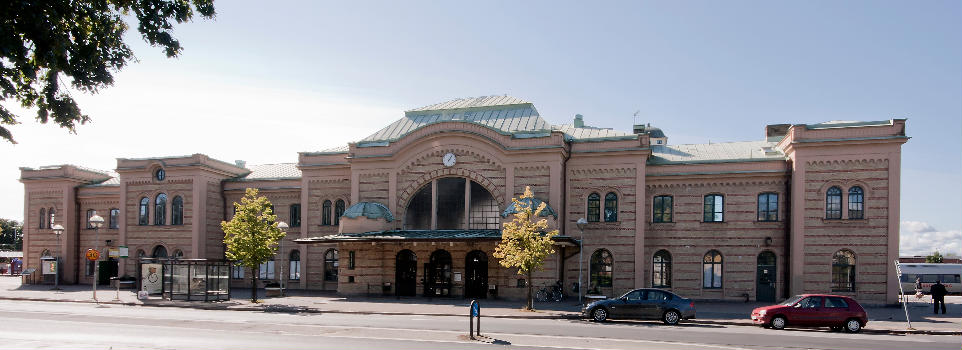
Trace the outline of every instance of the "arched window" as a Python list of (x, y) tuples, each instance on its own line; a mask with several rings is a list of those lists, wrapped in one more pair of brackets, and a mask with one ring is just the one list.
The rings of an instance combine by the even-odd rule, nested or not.
[(55, 219), (56, 211), (54, 207), (50, 207), (48, 210), (49, 219), (46, 223), (46, 228), (52, 228), (55, 223)]
[(758, 202), (757, 221), (778, 221), (778, 194), (774, 193), (763, 193), (758, 195)]
[(340, 218), (343, 214), (345, 210), (345, 203), (343, 200), (339, 199), (335, 202), (334, 212), (333, 223), (333, 225), (339, 225), (339, 220)]
[(301, 204), (292, 204), (289, 209), (290, 223), (290, 227), (301, 227)]
[(144, 250), (140, 249), (138, 249), (136, 255), (138, 259), (144, 259), (146, 256), (146, 254)]
[(596, 193), (591, 193), (587, 199), (587, 222), (600, 222), (600, 195)]
[(171, 225), (183, 225), (184, 208), (183, 199), (181, 196), (175, 196), (172, 201), (172, 212)]
[(324, 259), (324, 281), (338, 282), (338, 253), (337, 249), (329, 249), (325, 252)]
[(46, 209), (44, 208), (40, 208), (39, 213), (39, 224), (38, 229), (42, 229), (46, 228)]
[(172, 258), (177, 259), (183, 258), (184, 255), (182, 250), (178, 249), (175, 249)]
[(660, 250), (653, 255), (652, 281), (652, 288), (671, 288), (671, 277), (672, 265), (671, 256), (669, 252), (665, 250)]
[(703, 261), (703, 288), (708, 289), (717, 289), (722, 287), (722, 275), (723, 271), (722, 267), (723, 259), (721, 254), (717, 250), (712, 250), (705, 254)]
[(825, 212), (826, 210), (825, 219), (841, 219), (841, 190), (838, 186), (833, 186), (827, 190), (826, 195)]
[(154, 221), (154, 225), (166, 225), (166, 213), (167, 195), (162, 193), (156, 196), (155, 205), (155, 211), (154, 215), (155, 217)]
[(291, 250), (289, 257), (289, 280), (300, 280), (300, 255), (299, 250)]
[(849, 189), (848, 194), (848, 219), (864, 219), (864, 192), (862, 188), (858, 186), (854, 186)]
[(854, 252), (846, 249), (842, 249), (834, 253), (832, 261), (832, 292), (851, 292), (855, 291), (855, 276), (856, 258)]
[(138, 225), (149, 225), (149, 199), (146, 197), (144, 197), (140, 200), (138, 221)]
[(330, 200), (326, 200), (323, 202), (322, 209), (322, 225), (329, 225), (333, 224), (331, 219), (332, 215), (331, 211), (332, 209), (332, 204)]
[(616, 222), (618, 219), (618, 198), (617, 194), (613, 192), (608, 192), (605, 197), (604, 209), (604, 222)]
[(258, 278), (265, 280), (270, 280), (275, 278), (275, 261), (274, 257), (271, 257), (270, 260), (263, 262), (259, 265), (258, 272)]
[(704, 222), (724, 222), (724, 197), (719, 194), (712, 194), (704, 196)]
[(151, 256), (153, 258), (167, 258), (168, 256), (167, 250), (164, 246), (160, 245), (157, 245), (153, 250)]
[(109, 212), (109, 228), (112, 229), (118, 229), (119, 227), (119, 218), (120, 210), (115, 208), (111, 208)]
[(652, 222), (658, 223), (663, 222), (672, 222), (672, 207), (673, 197), (668, 195), (664, 195), (662, 196), (655, 196), (653, 199), (653, 209)]
[(91, 223), (91, 218), (96, 215), (96, 211), (92, 209), (88, 209), (86, 213), (86, 228), (89, 229), (93, 229), (95, 228), (92, 222)]
[(613, 258), (610, 252), (605, 249), (597, 249), (591, 256), (589, 270), (589, 287), (593, 288), (600, 287), (612, 287), (613, 269)]

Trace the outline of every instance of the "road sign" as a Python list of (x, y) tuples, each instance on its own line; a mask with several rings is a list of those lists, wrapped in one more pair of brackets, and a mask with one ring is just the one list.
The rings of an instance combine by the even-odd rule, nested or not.
[(85, 255), (87, 259), (91, 261), (95, 261), (99, 259), (100, 255), (99, 251), (92, 249), (88, 249)]
[(475, 317), (478, 317), (480, 312), (480, 308), (479, 303), (475, 302), (476, 303), (472, 303), (471, 308), (471, 315)]

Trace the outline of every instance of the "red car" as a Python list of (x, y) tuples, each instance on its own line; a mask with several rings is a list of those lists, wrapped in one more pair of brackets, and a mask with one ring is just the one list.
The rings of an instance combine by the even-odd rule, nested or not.
[(868, 322), (867, 314), (861, 306), (854, 299), (844, 296), (816, 294), (805, 294), (795, 296), (779, 304), (757, 308), (752, 311), (751, 318), (754, 324), (781, 330), (787, 326), (796, 327), (829, 327), (834, 331), (844, 330), (851, 333), (859, 332)]

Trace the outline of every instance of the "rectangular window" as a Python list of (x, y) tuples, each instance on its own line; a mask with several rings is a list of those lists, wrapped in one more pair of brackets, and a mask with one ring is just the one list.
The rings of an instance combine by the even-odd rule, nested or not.
[(724, 214), (724, 197), (721, 195), (708, 195), (704, 197), (704, 222), (724, 222), (723, 212)]
[(290, 263), (289, 272), (290, 270), (289, 279), (292, 280), (299, 280), (300, 278), (300, 261), (298, 260), (291, 260)]
[(832, 268), (833, 277), (832, 280), (832, 292), (846, 292), (855, 291), (855, 275), (854, 266), (850, 265), (841, 265), (835, 264)]
[(300, 204), (292, 204), (290, 207), (290, 227), (301, 227), (301, 208)]
[(112, 209), (110, 210), (109, 221), (109, 228), (112, 229), (118, 229), (119, 227), (119, 209)]
[(703, 264), (703, 288), (708, 289), (716, 289), (722, 287), (722, 266), (719, 262), (714, 264)]
[(270, 280), (275, 278), (274, 267), (276, 263), (272, 260), (259, 264), (259, 271), (258, 278), (266, 280)]
[(352, 270), (355, 269), (355, 251), (349, 251), (349, 262), (348, 260), (349, 265), (348, 268)]
[(234, 279), (243, 279), (244, 277), (244, 267), (239, 263), (241, 262), (235, 262), (231, 269), (231, 277)]
[(95, 215), (96, 215), (94, 210), (90, 209), (92, 210), (87, 210), (86, 223), (86, 228), (89, 229), (93, 229), (94, 227), (91, 221), (91, 218)]
[(661, 222), (672, 222), (672, 206), (673, 196), (656, 196), (653, 200), (653, 211), (652, 222), (660, 223)]
[(778, 221), (778, 194), (774, 193), (763, 193), (758, 196), (758, 208), (757, 221)]

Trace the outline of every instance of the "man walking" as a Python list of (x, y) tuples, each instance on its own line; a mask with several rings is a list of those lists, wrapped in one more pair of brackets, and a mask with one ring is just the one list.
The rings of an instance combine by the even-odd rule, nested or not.
[(946, 314), (946, 308), (944, 300), (945, 295), (947, 294), (947, 290), (944, 285), (942, 285), (940, 280), (937, 280), (937, 282), (931, 286), (930, 291), (933, 300), (934, 306), (934, 313), (937, 314), (939, 313), (939, 307), (941, 303), (941, 310), (942, 314)]

